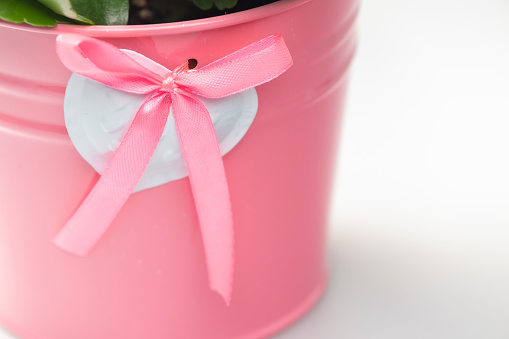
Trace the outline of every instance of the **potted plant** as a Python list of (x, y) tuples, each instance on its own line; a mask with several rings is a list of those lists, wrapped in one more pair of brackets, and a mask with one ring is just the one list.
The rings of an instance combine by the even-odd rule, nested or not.
[(105, 1), (51, 0), (2, 0), (0, 4), (0, 243), (0, 324), (23, 338), (79, 339), (92, 338), (263, 338), (289, 325), (315, 304), (325, 287), (327, 272), (324, 256), (329, 196), (349, 65), (355, 49), (354, 22), (358, 6), (357, 0), (180, 0), (109, 0)]

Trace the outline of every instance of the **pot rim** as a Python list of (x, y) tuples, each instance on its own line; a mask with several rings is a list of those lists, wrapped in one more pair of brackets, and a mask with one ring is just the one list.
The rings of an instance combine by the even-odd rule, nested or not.
[(48, 34), (57, 35), (64, 32), (69, 33), (73, 33), (97, 37), (109, 37), (113, 38), (150, 36), (161, 35), (171, 35), (196, 32), (226, 27), (248, 22), (260, 19), (284, 12), (304, 4), (313, 0), (280, 0), (273, 3), (243, 11), (219, 16), (201, 19), (168, 23), (137, 25), (115, 25), (107, 26), (103, 25), (87, 26), (81, 26), (69, 24), (58, 24), (54, 27), (38, 27), (25, 24), (18, 24), (0, 21), (0, 27), (4, 27), (19, 30), (43, 34)]

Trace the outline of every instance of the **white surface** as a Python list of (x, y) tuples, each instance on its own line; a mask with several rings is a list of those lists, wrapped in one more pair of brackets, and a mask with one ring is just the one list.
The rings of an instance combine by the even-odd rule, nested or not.
[[(96, 171), (103, 174), (130, 126), (138, 110), (142, 104), (150, 95), (136, 95), (118, 90), (86, 78), (77, 74), (73, 74), (67, 86), (64, 103), (65, 121), (68, 133), (73, 143), (80, 154)], [(224, 98), (214, 99), (197, 97), (207, 109), (211, 117), (222, 154), (228, 153), (243, 137), (251, 125), (256, 115), (258, 107), (257, 89), (253, 88)], [(171, 181), (186, 177), (188, 173), (181, 149), (172, 113), (172, 108), (163, 133), (155, 151), (143, 175), (136, 186), (135, 192), (161, 185)], [(132, 58), (146, 58), (129, 51)]]
[[(345, 121), (341, 158), (332, 217), (333, 223), (331, 242), (332, 276), (328, 291), (317, 307), (297, 324), (275, 338), (284, 339), (509, 339), (509, 132), (509, 0), (364, 0), (360, 23), (360, 45), (353, 71), (349, 104)], [(0, 339), (12, 339), (0, 330)]]

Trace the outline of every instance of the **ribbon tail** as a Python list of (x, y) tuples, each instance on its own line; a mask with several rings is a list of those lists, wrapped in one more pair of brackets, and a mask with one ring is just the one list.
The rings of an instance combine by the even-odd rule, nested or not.
[(220, 294), (229, 306), (231, 298), (234, 268), (234, 231), (230, 197), (223, 162), (213, 124), (208, 111), (198, 100), (183, 94), (175, 93), (172, 97), (174, 107), (173, 114), (180, 144), (187, 168), (203, 239), (207, 265), (210, 288)]
[(146, 100), (137, 113), (134, 120), (108, 166), (90, 193), (67, 223), (54, 238), (53, 242), (62, 249), (70, 253), (82, 256), (87, 255), (94, 245), (105, 232), (136, 186), (151, 158), (156, 148), (163, 131), (171, 106), (171, 98), (169, 94), (157, 92)]

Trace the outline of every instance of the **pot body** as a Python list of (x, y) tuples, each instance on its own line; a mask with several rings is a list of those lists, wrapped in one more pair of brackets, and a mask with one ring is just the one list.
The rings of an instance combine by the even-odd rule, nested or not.
[[(356, 0), (283, 0), (270, 5), (240, 13), (181, 24), (152, 25), (145, 27), (75, 27), (62, 25), (52, 30), (0, 23), (0, 215), (0, 323), (20, 337), (28, 339), (81, 339), (254, 338), (265, 337), (283, 328), (303, 314), (317, 301), (325, 285), (327, 274), (324, 252), (329, 200), (348, 68), (355, 49), (355, 37), (352, 29), (357, 9)], [(66, 132), (62, 109), (65, 87), (70, 74), (59, 61), (55, 52), (55, 37), (64, 30), (101, 38), (120, 47), (137, 51), (172, 69), (190, 58), (198, 59), (198, 68), (273, 33), (281, 33), (294, 59), (292, 68), (277, 79), (258, 87), (259, 107), (256, 119), (244, 138), (224, 159), (234, 215), (236, 251), (234, 285), (231, 306), (226, 306), (220, 297), (209, 289), (201, 236), (189, 183), (187, 178), (133, 194), (103, 237), (87, 257), (79, 257), (60, 251), (51, 241), (100, 177), (77, 153)]]

